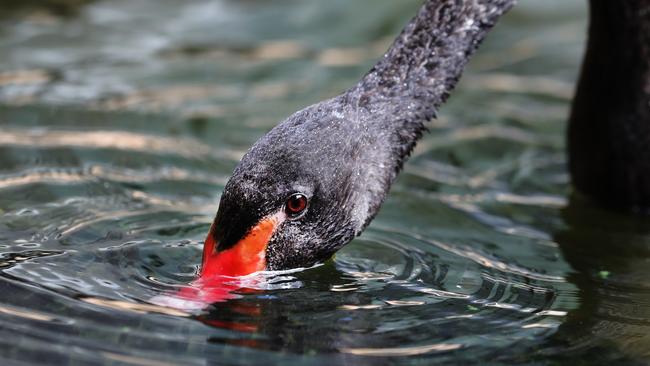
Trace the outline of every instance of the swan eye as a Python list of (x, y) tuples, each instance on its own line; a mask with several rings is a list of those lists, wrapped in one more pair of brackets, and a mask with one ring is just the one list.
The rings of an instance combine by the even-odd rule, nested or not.
[(299, 193), (297, 193), (290, 196), (286, 203), (285, 207), (285, 211), (289, 217), (296, 217), (302, 213), (307, 208), (308, 200), (306, 196)]

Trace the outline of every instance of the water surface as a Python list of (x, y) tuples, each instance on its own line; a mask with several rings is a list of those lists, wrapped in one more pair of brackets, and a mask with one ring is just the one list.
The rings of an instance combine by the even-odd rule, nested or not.
[(240, 157), (255, 140), (296, 109), (336, 94), (354, 83), (375, 61), (418, 7), (420, 1), (358, 0), (353, 2), (305, 0), (260, 1), (198, 0), (192, 2), (107, 0), (15, 3), (0, 18), (0, 292), (0, 356), (3, 364), (203, 365), (208, 364), (442, 364), (639, 364), (650, 360), (650, 220), (601, 211), (571, 192), (564, 153), (564, 127), (584, 43), (586, 8), (582, 1), (521, 1), (491, 35), (472, 62), (459, 87), (414, 152), (378, 217), (363, 235), (339, 252), (332, 261), (308, 270), (272, 275), (230, 300), (189, 312), (157, 305), (153, 299), (170, 294), (192, 281), (199, 267), (203, 239), (213, 218), (221, 190)]

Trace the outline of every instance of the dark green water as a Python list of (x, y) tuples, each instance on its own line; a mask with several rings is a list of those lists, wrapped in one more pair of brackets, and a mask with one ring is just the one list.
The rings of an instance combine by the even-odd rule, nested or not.
[(650, 356), (650, 220), (601, 211), (571, 193), (564, 154), (564, 127), (584, 42), (586, 7), (582, 1), (523, 0), (499, 25), (475, 57), (456, 92), (418, 146), (376, 220), (365, 233), (324, 265), (300, 272), (271, 275), (238, 298), (189, 313), (152, 304), (155, 297), (171, 293), (192, 280), (200, 262), (202, 241), (212, 220), (223, 185), (243, 152), (261, 135), (293, 111), (344, 90), (368, 69), (419, 6), (419, 0), (254, 1), (53, 1), (1, 2), (0, 28), (0, 364), (109, 365), (390, 364), (645, 364)]

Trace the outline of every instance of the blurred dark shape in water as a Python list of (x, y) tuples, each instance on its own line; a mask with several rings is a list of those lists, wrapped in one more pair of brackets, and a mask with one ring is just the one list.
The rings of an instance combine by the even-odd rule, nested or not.
[(6, 18), (18, 15), (29, 15), (38, 12), (45, 12), (51, 15), (63, 17), (75, 16), (82, 7), (94, 1), (95, 0), (8, 0), (0, 0), (0, 7), (2, 10), (0, 13), (0, 18)]
[(562, 212), (567, 228), (556, 233), (555, 238), (559, 244), (566, 259), (574, 269), (568, 279), (579, 287), (580, 307), (570, 313), (553, 339), (566, 347), (570, 345), (575, 351), (590, 349), (585, 355), (593, 358), (592, 362), (602, 362), (606, 360), (630, 363), (630, 358), (643, 359), (650, 358), (650, 282), (650, 249), (648, 238), (650, 234), (650, 218), (614, 212), (599, 207), (585, 197), (575, 194)]

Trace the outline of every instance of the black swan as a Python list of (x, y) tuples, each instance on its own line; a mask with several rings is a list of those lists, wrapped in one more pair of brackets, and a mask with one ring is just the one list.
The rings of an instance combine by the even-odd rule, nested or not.
[(568, 131), (569, 166), (574, 187), (605, 206), (617, 209), (647, 212), (650, 208), (650, 0), (628, 0), (622, 1), (590, 0), (590, 16), (589, 39), (580, 77), (572, 107)]
[[(515, 0), (427, 0), (378, 63), (354, 86), (340, 95), (296, 112), (265, 135), (245, 154), (224, 189), (217, 214), (204, 245), (201, 280), (219, 275), (238, 276), (262, 270), (280, 270), (310, 266), (325, 260), (363, 231), (377, 213), (391, 185), (430, 119), (435, 117), (437, 109), (447, 98), (473, 52), (500, 17), (514, 5)], [(650, 207), (650, 0), (591, 0), (592, 18), (588, 48), (570, 120), (569, 137), (570, 168), (576, 188), (606, 204), (628, 208)]]

